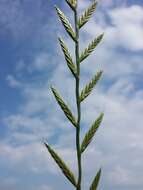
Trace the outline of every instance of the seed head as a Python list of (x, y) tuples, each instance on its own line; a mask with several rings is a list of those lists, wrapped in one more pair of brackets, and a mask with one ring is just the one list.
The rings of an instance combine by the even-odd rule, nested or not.
[(72, 6), (75, 7), (77, 6), (77, 0), (69, 0)]

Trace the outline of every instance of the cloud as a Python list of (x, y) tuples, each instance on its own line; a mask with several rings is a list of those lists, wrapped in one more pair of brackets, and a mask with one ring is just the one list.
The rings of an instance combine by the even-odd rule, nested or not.
[[(4, 0), (0, 1), (0, 24), (1, 28), (0, 30), (0, 34), (7, 34), (7, 33), (14, 39), (13, 43), (17, 42), (18, 41), (23, 41), (23, 39), (29, 39), (33, 37), (31, 36), (35, 36), (37, 31), (40, 31), (41, 27), (43, 30), (43, 25), (45, 25), (45, 18), (47, 18), (46, 24), (48, 22), (47, 13), (48, 8), (49, 10), (49, 6), (46, 2), (44, 7), (43, 5), (43, 1), (38, 1), (36, 2), (32, 0), (27, 1), (15, 0), (14, 1), (8, 0), (2, 1)], [(31, 9), (33, 10), (31, 13)]]
[(14, 88), (19, 87), (21, 87), (21, 85), (20, 81), (15, 78), (14, 76), (10, 75), (9, 74), (6, 78), (6, 79), (8, 82), (10, 87)]
[[(47, 139), (47, 140), (53, 136), (53, 134), (54, 130), (52, 126), (59, 122), (58, 120), (54, 119), (49, 122), (49, 119), (45, 117), (45, 118), (38, 117), (32, 116), (27, 116), (23, 114), (17, 114), (4, 118), (3, 119), (3, 123), (10, 128), (9, 129), (10, 136), (7, 136), (9, 137), (4, 139), (9, 142), (9, 143), (22, 145), (22, 144), (34, 142), (41, 142), (45, 139)], [(60, 127), (62, 125), (59, 125), (59, 129)]]
[(104, 1), (105, 0), (101, 1), (101, 4), (103, 7), (110, 8), (122, 6), (126, 6), (128, 1), (127, 0), (121, 1), (123, 0), (108, 0)]
[[(142, 38), (143, 30), (143, 20), (142, 7), (138, 5), (134, 5), (127, 7), (115, 8), (108, 11), (106, 16), (103, 12), (100, 16), (103, 19), (99, 19), (100, 25), (94, 22), (93, 21), (88, 24), (88, 27), (85, 27), (85, 32), (94, 37), (96, 35), (100, 33), (105, 32), (105, 37), (104, 37), (106, 41), (104, 42), (108, 47), (113, 48), (117, 47), (122, 48), (123, 48), (128, 51), (139, 51), (143, 50), (143, 45), (142, 47), (143, 42)], [(111, 24), (110, 25), (105, 22), (107, 15), (110, 20)]]
[[(100, 112), (104, 110), (105, 114), (104, 122), (98, 132), (95, 139), (96, 143), (93, 143), (85, 154), (83, 161), (84, 169), (87, 177), (85, 181), (89, 181), (90, 178), (98, 168), (102, 165), (104, 169), (104, 174), (103, 183), (110, 185), (112, 183), (114, 188), (118, 188), (119, 184), (121, 187), (134, 185), (136, 189), (143, 185), (141, 184), (140, 173), (137, 169), (134, 176), (135, 169), (142, 166), (140, 158), (143, 147), (141, 134), (143, 133), (141, 128), (143, 109), (143, 94), (142, 90), (135, 91), (135, 85), (124, 79), (119, 79), (106, 89), (98, 86), (92, 94), (84, 103), (83, 108), (82, 120), (84, 124), (83, 126), (82, 137)], [(53, 118), (51, 113), (51, 116), (47, 118), (47, 125), (42, 118), (42, 126), (36, 115), (34, 118), (27, 118), (22, 115), (20, 117), (16, 115), (9, 120), (9, 126), (19, 129), (22, 127), (35, 131), (35, 134), (47, 135), (54, 126), (53, 134), (59, 125), (63, 125), (62, 132), (58, 133), (60, 139), (56, 141), (57, 146), (62, 150), (57, 149), (64, 157), (72, 165), (72, 168), (75, 168), (73, 149), (68, 149), (73, 146), (74, 136), (74, 129), (69, 126), (65, 123), (65, 120), (60, 117), (56, 124), (52, 122)], [(27, 147), (23, 147), (10, 151), (12, 156), (4, 156), (11, 160), (15, 160), (15, 165), (19, 164), (19, 159), (27, 159), (26, 166), (34, 172), (43, 170), (41, 163), (46, 163), (43, 160), (39, 161), (41, 156), (45, 158), (45, 152), (38, 152), (43, 147), (39, 145), (34, 146), (28, 145)], [(36, 164), (31, 165), (31, 156), (36, 159)], [(22, 141), (21, 135), (24, 133), (21, 131), (18, 135), (19, 137), (18, 142)], [(56, 119), (60, 114), (54, 111)], [(55, 162), (49, 161), (49, 165), (54, 165)], [(51, 122), (51, 127), (46, 129), (45, 126), (49, 125)], [(132, 157), (133, 159), (129, 164), (128, 160)], [(122, 178), (118, 179), (119, 174), (122, 174)], [(57, 167), (52, 170), (57, 172)], [(27, 134), (32, 141), (35, 141)], [(24, 137), (26, 142), (28, 142), (27, 138)], [(16, 155), (19, 153), (23, 155), (20, 156)], [(116, 168), (117, 162), (119, 166)], [(137, 176), (134, 181), (132, 179)], [(85, 184), (87, 188), (89, 184)], [(16, 136), (16, 131), (13, 132)], [(47, 160), (48, 156), (44, 159)], [(94, 164), (96, 159), (96, 165)], [(60, 175), (60, 173), (54, 175)]]
[[(37, 190), (39, 188), (43, 188), (48, 187), (49, 189), (53, 189), (49, 186), (53, 185), (54, 179), (59, 179), (59, 175), (61, 175), (61, 180), (63, 181), (62, 185), (66, 184), (66, 183), (64, 183), (65, 178), (58, 167), (55, 163), (46, 149), (43, 145), (44, 144), (35, 143), (27, 144), (19, 146), (13, 146), (10, 144), (2, 143), (0, 144), (1, 156), (1, 168), (3, 169), (8, 168), (9, 173), (8, 182), (10, 182), (6, 184), (4, 182), (0, 185), (4, 184), (4, 188), (7, 188), (9, 184), (17, 189), (19, 186), (22, 190), (23, 189), (23, 185), (29, 178), (29, 184), (26, 184), (27, 188), (34, 189), (34, 186)], [(73, 154), (73, 150), (69, 149), (60, 149), (56, 147), (55, 148), (61, 157), (66, 161), (70, 168), (74, 171), (75, 164), (75, 154)], [(59, 183), (55, 183), (53, 187), (57, 188)], [(0, 177), (2, 180), (5, 175), (4, 173), (3, 173)], [(33, 177), (34, 175), (37, 179), (38, 177), (37, 183)], [(67, 183), (68, 185), (69, 185), (68, 181)]]
[(44, 69), (48, 69), (48, 64), (46, 64), (50, 62), (50, 61), (48, 56), (46, 52), (45, 55), (43, 52), (42, 54), (38, 56), (38, 57), (33, 63), (33, 65), (31, 65), (31, 71), (34, 67), (35, 70), (41, 71), (42, 70), (43, 72)]
[[(41, 143), (41, 145), (38, 143), (33, 143), (35, 144), (31, 144), (17, 147), (9, 145), (10, 144), (2, 144), (0, 145), (1, 153), (1, 160), (3, 164), (3, 166), (6, 166), (6, 163), (4, 159), (5, 158), (7, 157), (7, 162), (9, 159), (9, 166), (8, 164), (9, 169), (13, 170), (14, 169), (13, 166), (15, 166), (20, 173), (23, 169), (23, 165), (24, 166), (26, 170), (34, 172), (43, 172), (49, 170), (48, 163), (46, 165), (46, 162), (49, 160), (45, 157), (47, 157), (45, 153), (43, 154), (46, 156), (42, 157), (44, 156), (41, 157), (41, 152), (46, 152), (44, 147)], [(46, 166), (47, 165), (47, 167), (44, 167), (44, 161)], [(42, 158), (39, 160), (37, 160), (37, 158)], [(55, 171), (51, 168), (52, 170), (50, 171)]]
[(114, 168), (112, 172), (111, 171), (109, 177), (111, 182), (114, 178), (114, 182), (118, 184), (116, 185), (120, 185), (119, 186), (123, 183), (126, 186), (130, 184), (130, 186), (139, 185), (139, 183), (141, 183), (140, 185), (142, 185), (141, 178), (138, 176), (139, 177), (137, 181), (136, 179), (137, 175), (132, 172), (126, 169), (122, 168), (119, 167), (121, 166), (118, 166)]
[[(107, 30), (108, 36), (108, 37), (107, 37), (112, 43), (112, 46), (114, 42), (121, 47), (121, 46), (129, 50), (135, 51), (142, 50), (143, 50), (143, 41), (141, 37), (143, 33), (143, 11), (141, 6), (134, 5), (130, 7), (120, 8), (119, 8), (112, 10), (109, 14), (111, 21), (114, 26), (110, 28)], [(111, 34), (112, 38), (108, 38)], [(118, 39), (118, 40), (115, 39), (119, 38)], [(112, 40), (113, 39), (114, 39), (114, 41)]]
[(3, 179), (1, 182), (0, 187), (2, 187), (6, 189), (10, 189), (12, 186), (12, 190), (14, 185), (15, 186), (17, 184), (18, 180), (16, 178), (12, 177), (11, 177), (6, 178), (8, 179), (4, 178)]
[(42, 190), (52, 190), (52, 188), (47, 185), (43, 185), (39, 187), (38, 186), (37, 190), (41, 189)]
[[(114, 8), (119, 7), (124, 7), (128, 4), (128, 0), (123, 0), (125, 1), (119, 0), (105, 0), (107, 1), (103, 0), (99, 1), (100, 0), (97, 1), (99, 6), (105, 10)], [(89, 1), (84, 2), (86, 1), (79, 1), (79, 8), (82, 9), (86, 9), (87, 7), (88, 5), (89, 7), (89, 2), (93, 2), (89, 0)]]

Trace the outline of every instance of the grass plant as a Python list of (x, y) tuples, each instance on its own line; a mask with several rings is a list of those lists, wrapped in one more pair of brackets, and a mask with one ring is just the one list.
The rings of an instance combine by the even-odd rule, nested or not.
[[(85, 86), (80, 93), (80, 66), (85, 59), (92, 53), (103, 38), (103, 33), (97, 37), (89, 44), (87, 48), (81, 52), (79, 50), (80, 46), (79, 37), (80, 33), (80, 29), (89, 21), (95, 11), (97, 6), (97, 2), (93, 1), (89, 7), (85, 11), (80, 17), (78, 14), (78, 6), (79, 0), (65, 0), (68, 5), (73, 13), (74, 17), (74, 26), (73, 28), (68, 19), (62, 11), (57, 7), (55, 7), (60, 20), (69, 36), (75, 45), (75, 60), (73, 59), (67, 46), (63, 39), (59, 37), (59, 42), (65, 58), (68, 67), (72, 75), (75, 80), (75, 94), (76, 98), (77, 116), (74, 115), (69, 107), (65, 102), (58, 91), (51, 85), (51, 89), (56, 100), (59, 105), (67, 118), (73, 126), (76, 133), (76, 144), (77, 160), (77, 164), (78, 176), (76, 177), (56, 151), (47, 143), (45, 141), (45, 145), (52, 157), (60, 168), (64, 175), (69, 180), (76, 190), (82, 190), (81, 184), (82, 180), (82, 161), (81, 159), (84, 152), (92, 140), (103, 119), (103, 112), (98, 117), (93, 123), (85, 135), (81, 143), (80, 135), (81, 129), (81, 105), (84, 101), (91, 93), (93, 89), (102, 76), (102, 71), (97, 72), (92, 78)], [(101, 168), (99, 170), (93, 179), (89, 188), (91, 190), (96, 190), (98, 186), (101, 174)]]

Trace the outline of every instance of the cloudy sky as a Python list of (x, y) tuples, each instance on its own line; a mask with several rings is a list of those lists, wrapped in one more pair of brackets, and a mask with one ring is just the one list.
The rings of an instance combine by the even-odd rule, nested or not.
[[(52, 145), (75, 173), (77, 172), (75, 145), (75, 130), (67, 120), (56, 103), (49, 88), (51, 84), (54, 84), (76, 115), (75, 102), (75, 96), (74, 92), (75, 84), (74, 80), (69, 71), (58, 43), (57, 37), (62, 35), (73, 55), (73, 42), (68, 37), (58, 19), (53, 6), (57, 4), (65, 13), (73, 24), (73, 16), (69, 8), (64, 1), (53, 0), (0, 0), (0, 100), (0, 189), (5, 190), (49, 190), (64, 189), (72, 190), (73, 188), (63, 175), (52, 159), (42, 143), (45, 140)], [(82, 105), (82, 138), (92, 123), (98, 116), (102, 110), (105, 114), (104, 120), (94, 140), (83, 155), (82, 163), (84, 176), (83, 179), (83, 190), (89, 189), (90, 184), (98, 169), (102, 166), (102, 176), (99, 189), (106, 190), (143, 190), (143, 184), (143, 91), (143, 4), (142, 0), (101, 0), (99, 4), (95, 15), (85, 27), (81, 30), (80, 37), (80, 47), (81, 51), (87, 46), (90, 41), (103, 32), (105, 33), (104, 38), (93, 54), (85, 61), (81, 64), (81, 88), (89, 81), (97, 71), (103, 70), (104, 72), (102, 79), (98, 84), (93, 92)], [(91, 3), (87, 0), (79, 0), (80, 5), (79, 14)]]

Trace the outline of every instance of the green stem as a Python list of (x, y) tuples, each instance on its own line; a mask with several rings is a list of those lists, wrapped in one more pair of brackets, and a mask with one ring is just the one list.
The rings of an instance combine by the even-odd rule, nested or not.
[(82, 176), (81, 159), (80, 142), (80, 126), (81, 114), (81, 110), (79, 94), (80, 75), (80, 70), (79, 53), (79, 31), (78, 22), (77, 7), (76, 8), (74, 12), (75, 22), (76, 41), (75, 44), (76, 65), (77, 69), (76, 84), (76, 96), (77, 112), (77, 120), (76, 137), (76, 145), (77, 153), (78, 169), (78, 179), (77, 186), (76, 190), (81, 190), (81, 180)]

